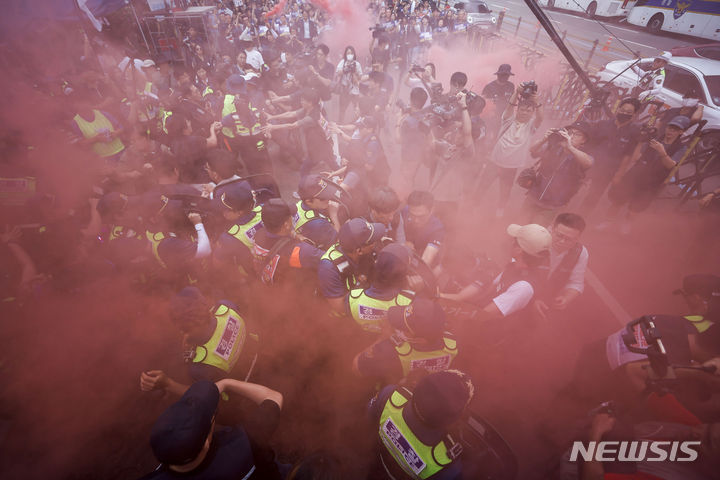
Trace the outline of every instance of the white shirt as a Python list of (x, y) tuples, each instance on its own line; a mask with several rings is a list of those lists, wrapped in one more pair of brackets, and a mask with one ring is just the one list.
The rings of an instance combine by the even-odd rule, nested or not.
[(251, 50), (245, 50), (246, 54), (246, 63), (252, 66), (256, 70), (261, 70), (264, 63), (264, 60), (261, 53), (255, 48)]
[(512, 117), (503, 121), (500, 131), (501, 135), (494, 146), (489, 159), (496, 165), (503, 168), (517, 168), (524, 167), (528, 162), (530, 140), (536, 129), (534, 126), (534, 117), (524, 124), (516, 121), (514, 115)]
[[(493, 301), (501, 313), (506, 317), (521, 310), (527, 306), (534, 296), (534, 290), (531, 284), (525, 280), (521, 280), (510, 285), (505, 291), (494, 298)], [(497, 276), (493, 282), (494, 285), (498, 285), (502, 277), (502, 273)]]
[[(575, 265), (572, 270), (567, 283), (564, 287), (564, 289), (573, 289), (581, 293), (584, 291), (584, 279), (589, 257), (587, 249), (583, 246), (582, 250)], [(550, 277), (560, 264), (567, 254), (569, 252), (558, 253), (551, 248), (550, 251), (550, 265), (548, 278)]]
[(310, 22), (308, 19), (307, 21), (303, 21), (304, 33), (304, 38), (309, 39), (310, 37)]

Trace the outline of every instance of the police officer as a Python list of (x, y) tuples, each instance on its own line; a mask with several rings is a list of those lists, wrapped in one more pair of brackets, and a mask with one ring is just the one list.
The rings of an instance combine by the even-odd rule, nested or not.
[(262, 222), (263, 228), (259, 229), (254, 240), (253, 250), (255, 270), (263, 283), (267, 285), (279, 285), (287, 283), (292, 276), (296, 281), (290, 283), (297, 288), (313, 288), (315, 284), (315, 277), (320, 260), (325, 252), (293, 237), (292, 216), (292, 209), (281, 199), (270, 199), (262, 208)]
[(633, 69), (640, 77), (638, 84), (633, 90), (632, 96), (636, 96), (641, 92), (648, 91), (647, 95), (644, 100), (647, 101), (651, 100), (663, 87), (666, 75), (665, 68), (672, 56), (669, 52), (665, 52), (655, 57), (648, 71), (644, 71), (637, 66), (634, 66)]
[(377, 244), (383, 237), (385, 233), (385, 227), (379, 223), (370, 223), (363, 219), (357, 218), (348, 221), (341, 227), (337, 243), (330, 247), (323, 255), (318, 268), (318, 287), (320, 295), (326, 299), (334, 316), (343, 316), (346, 312), (346, 297), (350, 291), (367, 285), (373, 268), (373, 253)]
[(421, 379), (413, 390), (391, 385), (383, 389), (371, 402), (369, 408), (371, 418), (378, 428), (379, 446), (379, 463), (378, 474), (372, 478), (407, 479), (460, 479), (462, 472), (462, 464), (459, 458), (462, 448), (450, 432), (451, 428), (461, 417), (474, 395), (474, 388), (469, 376), (455, 369), (431, 374)]
[[(337, 223), (337, 206), (329, 201), (334, 198), (333, 189), (327, 181), (319, 175), (308, 175), (301, 179), (298, 189), (300, 200), (296, 205), (297, 210), (293, 217), (293, 226), (296, 233), (311, 244), (324, 250), (334, 243), (337, 235), (336, 227)], [(335, 220), (330, 219), (335, 216)]]
[(264, 137), (261, 131), (260, 111), (249, 102), (245, 79), (239, 75), (231, 75), (226, 82), (227, 93), (225, 97), (222, 112), (222, 131), (224, 139), (223, 146), (232, 152), (240, 154), (249, 174), (266, 173), (272, 173), (272, 166), (267, 151)]
[[(410, 260), (410, 252), (406, 246), (399, 244), (390, 244), (382, 249), (378, 254), (375, 263), (371, 285), (365, 289), (360, 288), (351, 290), (347, 297), (347, 313), (365, 332), (380, 333), (387, 318), (388, 309), (393, 306), (410, 304), (415, 296), (414, 292), (402, 289), (406, 282)], [(340, 237), (355, 247), (359, 245), (358, 241), (359, 237), (351, 229), (346, 230), (348, 238)], [(359, 222), (354, 222), (354, 228), (362, 229), (366, 227)]]
[[(171, 282), (194, 282), (198, 279), (197, 275), (198, 271), (204, 269), (203, 260), (210, 256), (213, 251), (200, 214), (192, 212), (186, 214), (181, 202), (164, 196), (156, 197), (147, 198), (150, 216), (146, 224), (145, 237), (149, 243), (151, 253), (157, 267), (156, 272)], [(193, 224), (193, 229), (188, 228)]]
[(353, 362), (353, 369), (358, 375), (375, 378), (386, 383), (394, 383), (407, 376), (411, 371), (424, 370), (430, 372), (447, 370), (458, 353), (457, 343), (453, 335), (445, 330), (446, 320), (444, 310), (436, 303), (428, 299), (416, 298), (409, 306), (390, 306), (387, 315), (389, 326), (394, 330), (394, 334), (388, 338), (384, 338), (356, 356)]
[(261, 212), (261, 207), (256, 207), (252, 191), (246, 182), (239, 181), (225, 184), (219, 196), (214, 197), (214, 201), (229, 225), (225, 231), (219, 235), (213, 253), (214, 265), (223, 272), (229, 274), (230, 278), (239, 278), (245, 280), (250, 276), (254, 276), (253, 257), (252, 252), (257, 231), (262, 227)]
[[(172, 298), (169, 309), (170, 318), (183, 336), (184, 358), (187, 364), (189, 377), (194, 381), (208, 380), (217, 381), (223, 378), (237, 378), (247, 380), (252, 372), (257, 355), (259, 338), (234, 304), (223, 300), (214, 305), (195, 287), (186, 287)], [(141, 373), (140, 384), (142, 391), (161, 389), (169, 391), (177, 395), (182, 395), (189, 387), (169, 377), (161, 370), (153, 370)]]

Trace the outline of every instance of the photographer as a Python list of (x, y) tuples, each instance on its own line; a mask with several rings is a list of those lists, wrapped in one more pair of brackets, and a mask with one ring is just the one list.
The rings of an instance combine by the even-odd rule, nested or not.
[(688, 127), (690, 122), (688, 118), (683, 116), (677, 116), (668, 123), (663, 134), (655, 138), (646, 138), (638, 144), (631, 157), (624, 158), (613, 180), (608, 195), (611, 205), (607, 214), (607, 220), (599, 225), (598, 229), (609, 228), (611, 220), (615, 219), (623, 206), (628, 205), (628, 213), (620, 228), (621, 233), (625, 234), (629, 233), (632, 215), (644, 211), (650, 204), (662, 187), (665, 179), (684, 154), (687, 147), (681, 143), (682, 134)]
[(511, 66), (508, 64), (501, 64), (496, 73), (497, 79), (491, 82), (484, 87), (482, 91), (482, 96), (487, 99), (492, 101), (495, 107), (493, 114), (493, 125), (491, 125), (493, 135), (500, 130), (502, 122), (502, 117), (509, 104), (514, 103), (511, 98), (515, 92), (514, 84), (509, 80), (510, 76), (515, 75), (511, 71)]
[(547, 131), (541, 140), (532, 145), (530, 152), (533, 158), (539, 158), (535, 168), (535, 179), (529, 187), (527, 196), (523, 206), (530, 220), (543, 225), (549, 224), (555, 215), (556, 210), (567, 205), (579, 189), (587, 171), (593, 164), (593, 157), (581, 149), (590, 137), (590, 127), (584, 122), (576, 122), (562, 129), (551, 129)]
[(436, 69), (434, 63), (428, 63), (423, 67), (413, 64), (407, 73), (404, 80), (405, 85), (411, 88), (419, 87), (425, 89), (429, 96), (430, 95), (431, 85), (436, 82)]
[(427, 150), (428, 135), (427, 126), (424, 122), (425, 113), (423, 108), (428, 98), (428, 94), (426, 90), (420, 87), (414, 87), (410, 93), (410, 105), (405, 109), (397, 124), (396, 131), (400, 144), (402, 177), (410, 186), (414, 187), (415, 179), (419, 166), (424, 163)]
[(347, 46), (343, 57), (336, 67), (335, 74), (335, 83), (336, 87), (335, 92), (339, 97), (338, 122), (342, 124), (345, 111), (349, 105), (356, 105), (359, 94), (359, 85), (362, 74), (362, 69), (353, 46)]
[[(465, 188), (471, 167), (470, 160), (475, 157), (475, 150), (471, 114), (477, 114), (477, 111), (470, 111), (483, 101), (470, 92), (460, 91), (455, 96), (460, 113), (460, 118), (451, 120), (447, 125), (441, 127), (439, 132), (433, 132), (433, 149), (437, 162), (437, 166), (432, 177), (430, 190), (435, 196), (439, 211), (444, 215), (444, 219), (447, 224), (452, 224), (452, 219), (456, 213)], [(468, 101), (468, 97), (474, 98), (471, 105)]]
[(543, 120), (543, 112), (538, 103), (537, 94), (533, 92), (532, 86), (535, 82), (523, 82), (513, 93), (503, 113), (500, 133), (491, 151), (489, 158), (481, 175), (474, 198), (477, 202), (497, 178), (499, 182), (499, 203), (496, 213), (496, 217), (502, 217), (510, 196), (517, 169), (527, 164), (528, 146), (533, 135)]

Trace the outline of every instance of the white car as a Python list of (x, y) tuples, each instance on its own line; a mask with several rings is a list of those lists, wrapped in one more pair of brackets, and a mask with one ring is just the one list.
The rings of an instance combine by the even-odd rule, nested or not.
[[(720, 130), (720, 61), (705, 58), (689, 57), (673, 57), (665, 68), (666, 75), (663, 87), (655, 98), (663, 101), (667, 108), (680, 107), (685, 94), (694, 91), (700, 95), (700, 103), (704, 106), (703, 119), (708, 121), (705, 130), (712, 129)], [(621, 60), (610, 62), (598, 74), (601, 80), (622, 87), (632, 90), (639, 82), (640, 76), (631, 69), (627, 68), (635, 60)], [(643, 71), (649, 70), (654, 58), (644, 58), (636, 65)], [(639, 97), (641, 100), (646, 94), (641, 93)]]
[(463, 7), (467, 13), (467, 22), (469, 27), (485, 29), (493, 27), (497, 24), (497, 17), (484, 1), (480, 0), (462, 0), (462, 1), (454, 3), (454, 5), (463, 4)]

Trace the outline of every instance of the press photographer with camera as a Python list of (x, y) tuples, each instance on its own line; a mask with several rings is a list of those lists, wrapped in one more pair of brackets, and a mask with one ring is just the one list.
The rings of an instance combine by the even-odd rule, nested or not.
[(677, 116), (667, 123), (664, 133), (660, 135), (654, 129), (641, 131), (641, 140), (630, 157), (624, 159), (613, 179), (608, 195), (611, 205), (607, 213), (606, 221), (597, 226), (598, 230), (608, 228), (624, 206), (628, 206), (628, 212), (620, 226), (620, 232), (627, 235), (630, 231), (630, 222), (634, 214), (641, 212), (648, 208), (652, 201), (661, 189), (665, 179), (685, 153), (687, 147), (681, 141), (682, 134), (689, 127), (690, 121), (687, 117)]
[(404, 79), (404, 84), (411, 88), (419, 87), (424, 88), (429, 96), (431, 91), (431, 85), (436, 82), (436, 69), (434, 63), (426, 63), (424, 67), (414, 64), (412, 64)]
[(522, 82), (512, 94), (502, 115), (502, 121), (499, 135), (493, 146), (489, 157), (482, 172), (474, 197), (475, 201), (479, 200), (496, 179), (499, 181), (499, 202), (496, 212), (496, 217), (502, 217), (510, 196), (517, 169), (527, 164), (530, 140), (543, 120), (543, 112), (537, 98), (537, 86), (534, 81)]
[(362, 69), (353, 46), (350, 45), (346, 47), (344, 55), (336, 67), (334, 83), (335, 87), (335, 93), (338, 94), (338, 122), (343, 124), (344, 114), (349, 105), (356, 105), (358, 97), (360, 93), (359, 88), (360, 79), (362, 75)]
[(402, 114), (398, 121), (396, 128), (396, 135), (399, 139), (401, 159), (401, 167), (402, 177), (411, 187), (415, 187), (415, 179), (418, 169), (425, 161), (428, 148), (428, 127), (424, 120), (426, 113), (423, 109), (428, 98), (428, 93), (424, 88), (416, 87), (410, 91), (410, 103), (407, 107), (400, 103)]
[[(558, 209), (567, 205), (578, 191), (588, 169), (592, 167), (594, 160), (583, 148), (591, 136), (589, 124), (583, 122), (576, 122), (562, 129), (553, 128), (548, 130), (540, 141), (531, 146), (530, 153), (533, 158), (539, 158), (535, 166), (522, 172), (517, 181), (525, 188), (529, 188), (523, 207), (529, 220), (544, 225), (550, 224)], [(532, 178), (527, 174), (533, 172)]]

